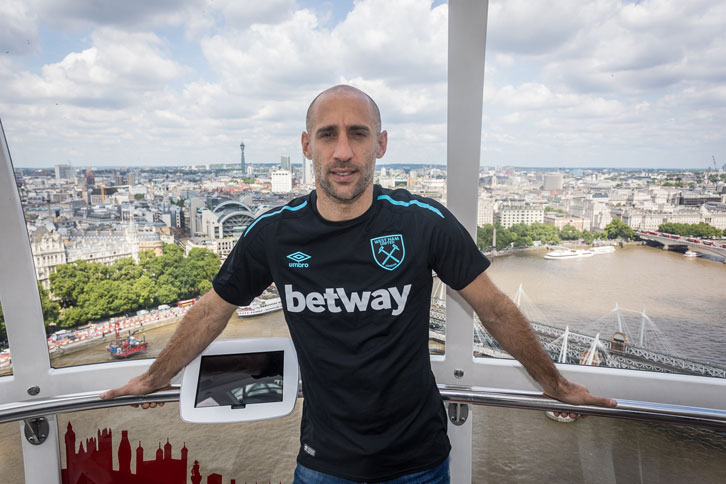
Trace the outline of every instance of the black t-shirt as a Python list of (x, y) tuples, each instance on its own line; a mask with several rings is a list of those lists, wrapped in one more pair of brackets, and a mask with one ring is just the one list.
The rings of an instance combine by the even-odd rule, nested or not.
[(380, 481), (431, 468), (444, 460), (450, 451), (445, 410), (431, 370), (428, 349), (432, 269), (449, 286), (457, 290), (464, 288), (489, 266), (489, 261), (478, 251), (472, 238), (447, 209), (435, 201), (412, 195), (404, 190), (387, 190), (375, 185), (372, 205), (364, 214), (350, 221), (328, 222), (317, 213), (315, 192), (265, 213), (247, 228), (212, 283), (216, 292), (229, 303), (246, 306), (274, 280), (282, 298), (285, 316), (298, 356), (305, 398), (301, 428), (301, 445), (298, 461), (306, 467), (351, 480)]

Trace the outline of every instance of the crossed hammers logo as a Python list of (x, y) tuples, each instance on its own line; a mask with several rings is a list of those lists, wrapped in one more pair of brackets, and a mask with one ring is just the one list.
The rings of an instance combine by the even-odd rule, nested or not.
[(386, 257), (381, 264), (381, 265), (385, 266), (389, 259), (393, 259), (393, 260), (396, 264), (400, 263), (400, 260), (393, 256), (393, 253), (401, 249), (399, 249), (398, 245), (394, 243), (392, 246), (391, 251), (389, 252), (385, 250), (383, 245), (380, 246), (378, 252), (379, 254), (382, 253), (386, 255)]

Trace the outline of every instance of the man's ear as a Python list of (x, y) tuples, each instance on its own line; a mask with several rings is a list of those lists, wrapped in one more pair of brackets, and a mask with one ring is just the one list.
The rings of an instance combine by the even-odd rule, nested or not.
[(383, 130), (378, 136), (378, 143), (376, 155), (377, 158), (382, 158), (386, 152), (388, 139), (387, 135), (387, 131)]
[(309, 134), (305, 131), (303, 131), (301, 136), (301, 140), (302, 150), (305, 157), (309, 159), (312, 159), (312, 155), (310, 151), (310, 138)]

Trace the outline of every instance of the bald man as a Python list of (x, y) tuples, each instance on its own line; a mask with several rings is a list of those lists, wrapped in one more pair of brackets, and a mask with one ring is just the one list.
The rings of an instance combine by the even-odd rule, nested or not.
[(408, 482), (449, 483), (448, 456), (450, 451), (445, 410), (430, 367), (428, 337), (432, 269), (450, 287), (460, 292), (502, 347), (521, 362), (548, 395), (567, 403), (615, 406), (615, 401), (591, 395), (584, 386), (567, 381), (556, 369), (521, 312), (484, 274), (490, 262), (479, 252), (469, 234), (445, 207), (435, 201), (400, 190), (388, 190), (373, 184), (375, 161), (385, 155), (388, 139), (377, 104), (364, 92), (343, 84), (322, 92), (310, 103), (301, 140), (304, 155), (314, 163), (316, 190), (262, 215), (247, 228), (213, 281), (213, 289), (202, 297), (184, 317), (171, 340), (147, 372), (102, 396), (106, 398), (129, 394), (145, 394), (168, 385), (172, 377), (219, 335), (237, 306), (247, 305), (274, 281), (284, 302), (284, 313), (299, 360), (305, 398), (301, 428), (301, 441), (294, 483)]

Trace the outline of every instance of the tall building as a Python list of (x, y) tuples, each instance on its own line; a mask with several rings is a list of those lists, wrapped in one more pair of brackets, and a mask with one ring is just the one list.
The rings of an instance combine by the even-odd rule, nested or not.
[(197, 197), (193, 197), (190, 201), (190, 222), (189, 226), (191, 235), (193, 236), (197, 233), (203, 231), (201, 216), (202, 211), (206, 206), (206, 202), (204, 199)]
[(303, 163), (302, 180), (304, 185), (311, 185), (314, 179), (312, 165), (312, 161), (303, 156)]
[(284, 170), (279, 170), (271, 172), (271, 191), (274, 193), (288, 193), (292, 191), (292, 175), (290, 171)]
[(55, 165), (55, 178), (59, 180), (62, 179), (69, 179), (73, 178), (73, 171), (71, 165)]
[(552, 191), (558, 191), (562, 190), (563, 186), (563, 175), (558, 173), (553, 174), (545, 174), (544, 179), (543, 190), (547, 192)]
[(244, 142), (240, 142), (241, 156), (241, 169), (242, 173), (246, 173), (247, 169), (245, 160), (245, 156), (244, 152), (245, 146)]
[(282, 170), (286, 170), (292, 172), (291, 160), (290, 156), (283, 155), (282, 157), (281, 155), (281, 160), (280, 165)]
[(504, 228), (508, 228), (513, 225), (522, 223), (529, 225), (535, 222), (544, 223), (544, 211), (542, 208), (529, 206), (519, 206), (502, 206), (498, 214), (498, 218), (501, 224)]
[(488, 197), (481, 196), (478, 198), (477, 221), (477, 225), (481, 226), (494, 223), (494, 204), (492, 199)]

